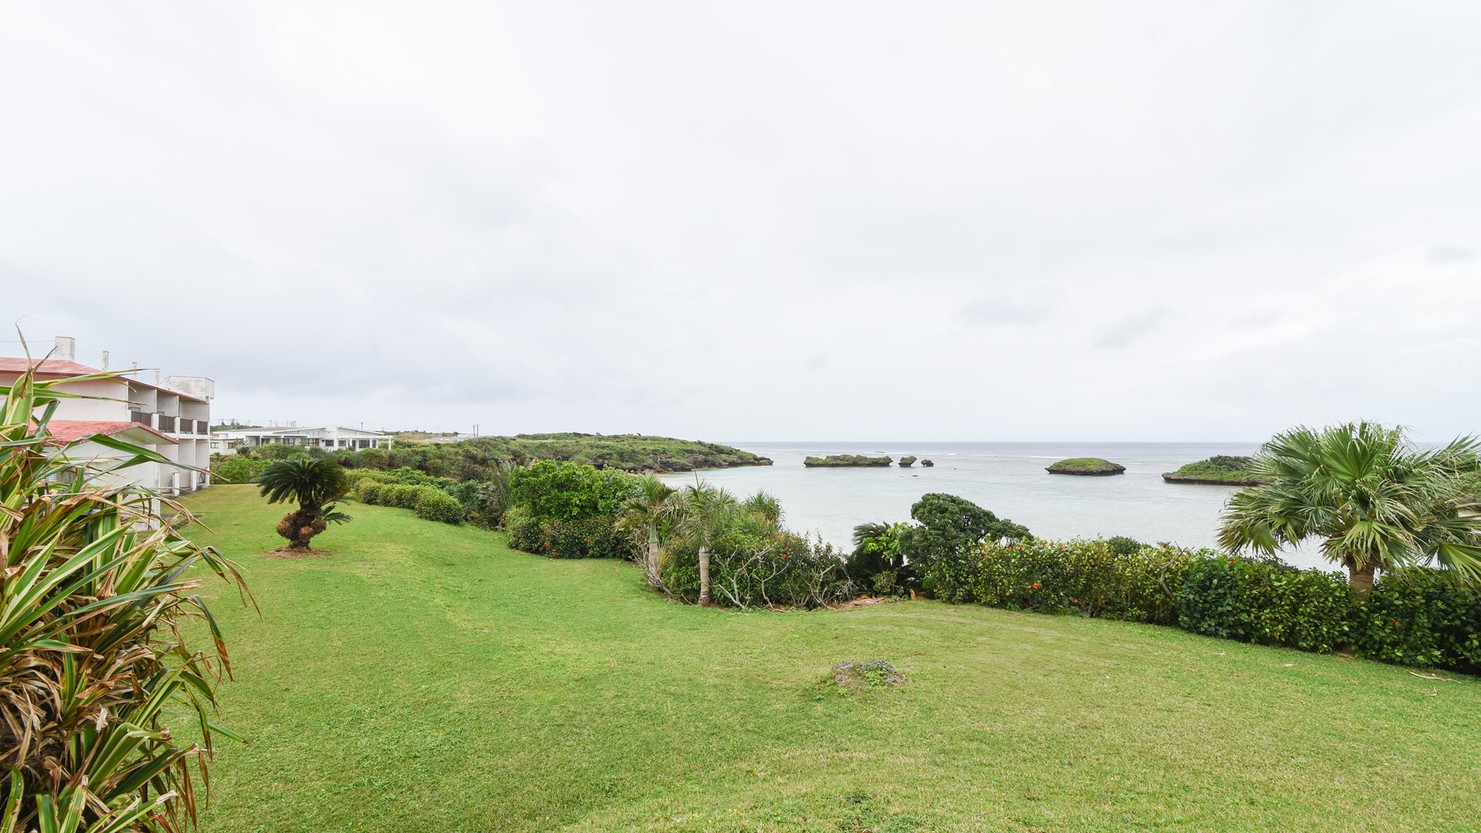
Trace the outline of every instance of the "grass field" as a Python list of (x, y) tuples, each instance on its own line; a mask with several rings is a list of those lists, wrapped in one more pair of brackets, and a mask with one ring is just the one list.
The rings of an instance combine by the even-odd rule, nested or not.
[[(1434, 683), (1392, 666), (1207, 639), (1159, 627), (913, 602), (809, 613), (741, 613), (676, 605), (646, 590), (630, 564), (552, 560), (510, 551), (496, 533), (419, 521), (408, 511), (352, 505), (353, 522), (321, 535), (322, 556), (296, 560), (265, 558), (281, 507), (268, 507), (250, 487), (217, 486), (190, 500), (212, 530), (200, 535), (243, 565), (263, 612), (244, 610), (222, 585), (211, 588), (231, 646), (237, 681), (223, 686), (222, 721), (252, 741), (225, 746), (213, 771), (213, 802), (202, 823), (206, 833), (313, 831), (483, 831), (1388, 830), (1471, 830), (1481, 821), (1481, 682), (1471, 679)], [(823, 682), (831, 665), (850, 659), (893, 661), (910, 679), (903, 687), (844, 693)]]

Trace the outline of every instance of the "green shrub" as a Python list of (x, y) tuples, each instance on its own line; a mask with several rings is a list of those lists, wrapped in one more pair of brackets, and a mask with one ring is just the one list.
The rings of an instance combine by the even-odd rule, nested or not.
[(866, 524), (856, 527), (854, 533), (855, 549), (846, 560), (845, 571), (859, 592), (873, 593), (880, 596), (903, 596), (920, 587), (915, 568), (904, 560), (903, 543), (911, 528), (909, 524)]
[(1149, 545), (1126, 536), (1113, 536), (1106, 539), (1106, 543), (1111, 550), (1117, 554), (1128, 555), (1136, 553)]
[(212, 456), (210, 465), (212, 477), (217, 483), (242, 484), (254, 482), (271, 462), (267, 460), (259, 460), (236, 455), (225, 455), (217, 454)]
[(460, 524), (464, 517), (463, 505), (454, 497), (439, 489), (428, 486), (420, 486), (413, 511), (420, 518), (450, 524)]
[(1051, 613), (1076, 611), (1088, 616), (1172, 625), (1178, 621), (1177, 595), (1184, 573), (1197, 555), (1175, 547), (1142, 548), (1130, 553), (1118, 551), (1107, 540), (1077, 540), (1066, 542), (1031, 540), (1002, 544), (986, 543), (969, 563), (970, 581), (966, 592), (981, 603), (992, 606)]
[[(738, 524), (714, 539), (710, 548), (712, 603), (735, 607), (769, 607), (812, 608), (842, 602), (855, 594), (842, 559), (831, 548), (785, 530)], [(669, 548), (664, 555), (663, 582), (671, 594), (691, 603), (699, 598), (698, 547), (681, 545)]]
[(601, 515), (616, 516), (627, 499), (637, 493), (637, 477), (620, 471), (597, 469), (589, 465), (543, 460), (524, 468), (511, 471), (509, 478), (509, 497), (511, 503), (526, 506), (535, 518), (552, 521), (572, 521)]
[(1178, 596), (1178, 625), (1195, 633), (1269, 645), (1282, 645), (1309, 651), (1328, 653), (1351, 642), (1356, 602), (1345, 580), (1337, 573), (1298, 569), (1274, 560), (1217, 555), (1196, 560), (1186, 572)]
[(1354, 628), (1353, 649), (1358, 656), (1407, 665), (1440, 667), (1473, 674), (1481, 673), (1481, 588), (1462, 586), (1448, 573), (1426, 568), (1406, 568), (1386, 573), (1377, 583), (1363, 610), (1364, 615)]
[(491, 529), (499, 527), (507, 509), (508, 488), (504, 481), (469, 480), (457, 483), (446, 490), (461, 503), (467, 521), (477, 526)]
[(381, 498), (386, 484), (367, 478), (362, 477), (355, 482), (353, 492), (360, 502), (370, 505), (377, 505), (381, 503)]
[(384, 486), (380, 491), (380, 504), (396, 508), (415, 509), (416, 501), (423, 487), (412, 485), (390, 483)]
[(1026, 527), (998, 517), (990, 511), (960, 497), (938, 493), (925, 495), (911, 507), (911, 516), (919, 524), (911, 527), (902, 538), (902, 550), (906, 561), (916, 567), (924, 590), (941, 599), (952, 602), (972, 602), (970, 564), (984, 543), (1006, 540), (1031, 540), (1032, 536)]

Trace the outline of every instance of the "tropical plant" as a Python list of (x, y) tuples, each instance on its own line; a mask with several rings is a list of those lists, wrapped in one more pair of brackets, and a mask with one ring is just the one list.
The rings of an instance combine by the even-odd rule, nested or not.
[(635, 548), (646, 553), (643, 563), (645, 577), (650, 585), (656, 588), (663, 588), (661, 557), (662, 533), (666, 524), (666, 503), (675, 491), (651, 474), (640, 477), (637, 482), (637, 491), (623, 505), (616, 521), (616, 528), (626, 532), (633, 537)]
[(902, 539), (902, 551), (906, 562), (914, 566), (924, 589), (941, 599), (955, 602), (970, 601), (970, 560), (975, 557), (982, 543), (1009, 540), (1032, 540), (1033, 536), (1025, 526), (1000, 518), (990, 511), (966, 499), (944, 493), (928, 493), (912, 506), (911, 514), (916, 523)]
[(1350, 587), (1361, 597), (1371, 593), (1376, 572), (1436, 561), (1462, 579), (1481, 577), (1481, 517), (1464, 511), (1472, 498), (1468, 482), (1478, 469), (1478, 440), (1460, 437), (1439, 450), (1419, 450), (1408, 444), (1403, 429), (1362, 421), (1317, 430), (1302, 426), (1283, 432), (1264, 444), (1252, 467), (1252, 473), (1270, 482), (1238, 491), (1226, 505), (1219, 534), (1219, 545), (1235, 552), (1251, 550), (1267, 554), (1319, 537), (1323, 556), (1347, 569)]
[(284, 516), (277, 526), (277, 533), (290, 542), (288, 548), (294, 550), (311, 550), (310, 540), (325, 530), (327, 523), (342, 523), (349, 520), (348, 516), (337, 510), (337, 501), (350, 492), (350, 484), (344, 468), (331, 459), (293, 459), (277, 461), (266, 468), (259, 477), (260, 493), (272, 503), (296, 501), (299, 507)]
[(914, 566), (906, 562), (903, 550), (904, 539), (910, 534), (911, 525), (903, 523), (888, 524), (880, 523), (866, 523), (855, 527), (853, 537), (855, 548), (848, 558), (846, 570), (849, 577), (860, 590), (883, 596), (908, 594), (920, 587)]
[[(155, 451), (100, 434), (58, 447), (47, 435), (65, 384), (120, 376), (107, 372), (37, 382), (29, 370), (5, 388), (0, 440), (0, 831), (49, 833), (179, 831), (197, 818), (196, 770), (204, 784), (215, 736), (236, 737), (213, 723), (216, 687), (229, 668), (226, 646), (190, 571), (198, 566), (246, 590), (234, 566), (211, 549), (199, 547), (178, 532), (192, 518), (180, 504), (136, 487), (118, 485), (117, 471), (137, 465), (170, 462)], [(184, 624), (190, 617), (203, 619), (215, 643), (209, 651), (196, 650)], [(81, 442), (106, 448), (119, 456), (104, 461), (67, 456)], [(197, 745), (180, 741), (180, 716), (188, 716), (201, 735)]]
[(665, 505), (665, 514), (672, 523), (675, 537), (698, 548), (699, 586), (698, 604), (709, 605), (711, 597), (710, 550), (715, 541), (743, 514), (739, 502), (726, 490), (711, 486), (697, 479), (695, 484), (684, 488), (671, 495)]

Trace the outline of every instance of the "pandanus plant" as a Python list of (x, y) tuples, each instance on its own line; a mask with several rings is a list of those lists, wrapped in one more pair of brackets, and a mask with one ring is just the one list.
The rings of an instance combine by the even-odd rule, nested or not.
[[(99, 475), (103, 464), (68, 453), (84, 442), (110, 450), (109, 469), (169, 461), (152, 450), (101, 435), (58, 446), (47, 429), (69, 382), (117, 377), (118, 372), (37, 381), (29, 370), (10, 386), (1, 386), (0, 431), (0, 833), (122, 833), (126, 831), (178, 831), (194, 825), (214, 738), (235, 736), (212, 723), (217, 685), (230, 668), (222, 635), (197, 589), (204, 570), (246, 590), (234, 566), (223, 557), (184, 538), (178, 529), (193, 519), (180, 504)], [(185, 621), (202, 619), (214, 643), (207, 651), (196, 648)], [(201, 740), (189, 744), (174, 734), (190, 729), (180, 717), (189, 716)]]

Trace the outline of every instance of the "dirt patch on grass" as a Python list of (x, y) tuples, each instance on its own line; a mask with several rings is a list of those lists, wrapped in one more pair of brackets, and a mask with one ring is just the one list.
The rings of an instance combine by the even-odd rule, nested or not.
[(286, 548), (277, 548), (263, 553), (263, 557), (273, 559), (299, 559), (333, 556), (333, 551), (321, 549), (309, 550), (297, 550)]
[(891, 597), (859, 597), (836, 605), (830, 606), (829, 609), (836, 610), (848, 610), (896, 602), (898, 599)]

